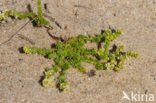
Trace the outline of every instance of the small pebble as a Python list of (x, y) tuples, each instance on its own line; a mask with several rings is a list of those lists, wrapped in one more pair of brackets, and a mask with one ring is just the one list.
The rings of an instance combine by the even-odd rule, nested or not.
[(19, 59), (19, 62), (23, 62), (23, 59)]
[(89, 77), (92, 77), (96, 75), (95, 70), (91, 70), (88, 74)]

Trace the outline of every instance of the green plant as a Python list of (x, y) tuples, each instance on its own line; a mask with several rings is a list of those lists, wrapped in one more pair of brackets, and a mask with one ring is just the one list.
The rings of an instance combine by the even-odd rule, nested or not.
[[(112, 32), (111, 30), (107, 30), (102, 34), (90, 37), (82, 35), (70, 39), (65, 42), (58, 42), (55, 47), (51, 49), (43, 48), (44, 49), (41, 48), (25, 46), (23, 49), (26, 54), (39, 54), (55, 61), (55, 65), (51, 68), (46, 68), (45, 72), (44, 73), (44, 78), (42, 82), (42, 85), (45, 87), (49, 86), (50, 88), (51, 86), (52, 88), (54, 79), (53, 76), (55, 73), (60, 72), (60, 76), (58, 77), (59, 87), (61, 90), (66, 92), (69, 91), (69, 84), (66, 79), (66, 72), (69, 68), (73, 67), (78, 69), (82, 72), (85, 73), (86, 71), (85, 67), (82, 66), (82, 62), (87, 62), (87, 63), (95, 65), (96, 69), (100, 70), (111, 69), (118, 71), (122, 69), (123, 69), (124, 63), (127, 58), (133, 57), (137, 58), (139, 55), (139, 53), (137, 52), (133, 52), (129, 51), (125, 52), (124, 50), (124, 46), (118, 46), (114, 45), (111, 50), (110, 47), (110, 42), (114, 40), (119, 37), (122, 33), (122, 31), (120, 30), (115, 31), (117, 32)], [(105, 46), (98, 49), (88, 48), (87, 47), (86, 49), (85, 44), (89, 41), (97, 43), (103, 43), (104, 45)]]
[(13, 10), (5, 10), (1, 12), (0, 13), (0, 21), (7, 19), (9, 18), (7, 17), (12, 17), (16, 19), (23, 19), (28, 18), (33, 19), (35, 24), (39, 27), (45, 25), (50, 25), (50, 22), (48, 21), (43, 17), (41, 5), (41, 0), (38, 0), (37, 7), (37, 11), (38, 9), (37, 14), (37, 16), (35, 13), (31, 12), (26, 13), (22, 12), (18, 12)]

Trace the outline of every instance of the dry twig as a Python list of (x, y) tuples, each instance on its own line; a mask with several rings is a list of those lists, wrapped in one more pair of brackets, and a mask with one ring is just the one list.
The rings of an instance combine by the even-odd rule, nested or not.
[(11, 40), (12, 40), (14, 36), (15, 36), (23, 29), (31, 22), (35, 19), (31, 19), (33, 20), (30, 20), (26, 23), (17, 31), (7, 40), (1, 43), (0, 42), (0, 46), (1, 46), (7, 43)]

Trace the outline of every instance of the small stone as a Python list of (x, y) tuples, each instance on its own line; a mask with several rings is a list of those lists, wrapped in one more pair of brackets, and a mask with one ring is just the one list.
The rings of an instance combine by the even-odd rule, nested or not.
[(23, 62), (23, 59), (19, 59), (19, 62)]
[(91, 70), (88, 74), (89, 77), (92, 77), (96, 75), (95, 70)]

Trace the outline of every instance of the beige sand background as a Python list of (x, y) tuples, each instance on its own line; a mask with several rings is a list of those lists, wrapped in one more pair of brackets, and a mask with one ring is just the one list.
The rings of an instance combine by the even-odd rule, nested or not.
[[(123, 95), (123, 91), (130, 95), (131, 91), (135, 93), (146, 94), (155, 94), (155, 103), (156, 103), (156, 0), (43, 0), (43, 6), (47, 3), (47, 10), (44, 9), (44, 14), (49, 17), (46, 19), (54, 18), (60, 24), (61, 28), (58, 27), (55, 23), (51, 21), (51, 23), (54, 28), (51, 32), (54, 35), (60, 37), (69, 37), (78, 35), (82, 33), (86, 35), (91, 35), (96, 34), (101, 32), (101, 30), (107, 29), (110, 27), (114, 29), (122, 28), (124, 30), (124, 34), (114, 42), (116, 43), (125, 45), (126, 50), (138, 51), (142, 54), (138, 59), (134, 59), (128, 60), (126, 64), (125, 69), (119, 72), (115, 72), (111, 70), (99, 71), (95, 71), (96, 75), (92, 77), (81, 73), (77, 70), (73, 68), (68, 71), (67, 78), (71, 85), (71, 91), (68, 93), (59, 92), (59, 91), (56, 87), (50, 88), (43, 88), (38, 81), (40, 80), (41, 76), (43, 76), (43, 72), (46, 67), (50, 67), (53, 63), (53, 61), (44, 58), (44, 57), (36, 55), (29, 55), (23, 54), (19, 52), (19, 48), (26, 45), (42, 47), (46, 47), (50, 48), (52, 43), (57, 42), (51, 38), (44, 27), (38, 28), (35, 27), (30, 23), (19, 33), (31, 39), (36, 43), (33, 45), (27, 41), (20, 38), (18, 35), (15, 37), (8, 43), (6, 45), (0, 46), (0, 103), (129, 103), (133, 101), (121, 100)], [(19, 11), (28, 12), (27, 5), (30, 4), (33, 11), (36, 12), (36, 4), (37, 0), (0, 0), (0, 10), (11, 9)], [(16, 20), (8, 19), (9, 21), (0, 23), (0, 44), (7, 39), (16, 31), (28, 21), (28, 19), (22, 20)], [(89, 65), (85, 64), (89, 70), (95, 69), (94, 66)]]

